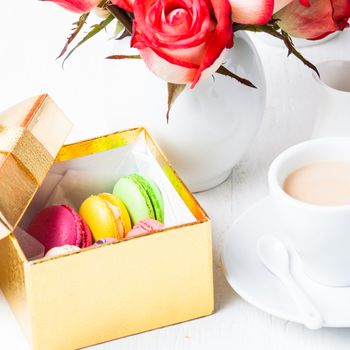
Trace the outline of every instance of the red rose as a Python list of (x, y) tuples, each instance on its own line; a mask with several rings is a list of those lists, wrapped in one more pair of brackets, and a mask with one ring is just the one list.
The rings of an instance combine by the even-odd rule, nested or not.
[[(274, 3), (274, 13), (278, 11), (293, 1), (294, 0), (275, 0)], [(310, 5), (310, 0), (299, 0), (300, 4), (304, 6), (309, 7)]]
[[(222, 51), (233, 46), (233, 34), (231, 18), (231, 8), (228, 0), (135, 0), (133, 4), (134, 16), (132, 46), (138, 49), (148, 68), (154, 73), (166, 81), (174, 83), (192, 83), (193, 88), (201, 77), (206, 77), (215, 72), (222, 62)], [(121, 0), (117, 0), (118, 6)]]
[(47, 1), (51, 1), (71, 11), (81, 13), (89, 12), (97, 6), (101, 0), (44, 0)]
[(274, 5), (275, 0), (229, 0), (232, 10), (232, 20), (237, 23), (248, 24), (264, 24), (268, 22), (271, 18), (273, 13)]
[[(293, 0), (229, 0), (231, 6), (232, 14), (232, 18), (233, 22), (247, 24), (263, 24), (267, 22), (271, 19), (272, 14), (288, 4)], [(111, 0), (114, 4), (130, 12), (133, 12), (133, 5), (135, 0)], [(301, 4), (308, 5), (309, 0), (300, 0)]]
[(310, 0), (310, 7), (301, 6), (298, 0), (294, 0), (294, 1), (275, 14), (275, 18), (280, 19), (279, 23), (280, 27), (293, 36), (310, 39), (320, 39), (336, 31), (341, 30), (349, 26), (348, 21), (350, 17), (350, 0)]
[(134, 0), (112, 0), (112, 3), (130, 12), (133, 12), (133, 8)]

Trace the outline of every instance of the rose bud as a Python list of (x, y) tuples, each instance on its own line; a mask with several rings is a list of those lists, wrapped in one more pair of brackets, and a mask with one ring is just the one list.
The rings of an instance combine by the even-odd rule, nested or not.
[(322, 38), (332, 33), (343, 29), (349, 26), (348, 21), (350, 17), (350, 0), (310, 0), (310, 6), (306, 7), (300, 4), (299, 1), (295, 0), (278, 12), (273, 16), (280, 21), (278, 21), (279, 26), (289, 34), (295, 37), (310, 39), (314, 40)]
[(102, 0), (42, 0), (45, 1), (51, 1), (57, 4), (62, 7), (63, 7), (71, 11), (79, 13), (83, 13), (88, 12), (95, 8), (100, 2)]

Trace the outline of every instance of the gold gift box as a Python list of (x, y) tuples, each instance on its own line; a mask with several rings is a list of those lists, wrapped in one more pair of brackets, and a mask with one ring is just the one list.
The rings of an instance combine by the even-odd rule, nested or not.
[[(55, 160), (56, 164), (91, 155), (103, 155), (107, 152), (116, 148), (132, 145), (142, 132), (145, 136), (145, 141), (163, 172), (194, 217), (193, 222), (168, 228), (160, 232), (97, 247), (92, 247), (67, 255), (30, 261), (28, 262), (13, 233), (0, 240), (0, 286), (12, 309), (21, 327), (35, 350), (55, 350), (76, 349), (212, 314), (214, 305), (213, 289), (211, 225), (206, 214), (172, 168), (164, 155), (145, 129), (138, 128), (64, 146), (60, 150)], [(67, 132), (68, 127), (64, 117), (60, 115), (63, 126), (52, 128), (51, 124), (45, 122), (47, 115), (58, 115), (57, 109), (51, 100), (45, 95), (40, 97), (47, 105), (45, 110), (35, 110), (38, 127), (35, 136), (45, 147), (53, 136), (59, 139)], [(28, 197), (32, 198), (38, 186), (34, 186), (20, 206), (23, 211), (28, 205)], [(38, 103), (38, 99), (34, 99), (28, 103)], [(19, 222), (20, 216), (12, 222)]]

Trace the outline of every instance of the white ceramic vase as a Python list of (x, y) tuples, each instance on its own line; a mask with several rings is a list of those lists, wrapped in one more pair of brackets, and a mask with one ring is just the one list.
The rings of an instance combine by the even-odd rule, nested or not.
[[(171, 111), (169, 124), (165, 117), (167, 103), (166, 84), (157, 78), (139, 75), (140, 84), (144, 84), (142, 92), (137, 91), (138, 87), (134, 88), (135, 102), (129, 105), (129, 115), (135, 114), (132, 110), (142, 108), (137, 118), (128, 116), (129, 121), (133, 120), (135, 125), (145, 125), (155, 138), (172, 164), (189, 188), (194, 192), (210, 189), (226, 180), (235, 164), (240, 160), (256, 134), (261, 122), (264, 111), (266, 98), (266, 90), (265, 77), (259, 56), (252, 42), (246, 33), (235, 34), (235, 44), (233, 49), (226, 51), (225, 66), (233, 72), (250, 80), (258, 89), (254, 89), (239, 83), (234, 79), (216, 74), (211, 78), (203, 80), (192, 90), (188, 86), (175, 102)], [(110, 119), (110, 126), (119, 125), (118, 119)]]

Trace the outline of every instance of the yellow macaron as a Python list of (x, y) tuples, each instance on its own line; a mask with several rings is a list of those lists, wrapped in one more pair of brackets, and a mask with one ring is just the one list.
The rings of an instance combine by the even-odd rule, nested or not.
[(81, 204), (79, 212), (90, 228), (94, 241), (97, 241), (104, 238), (111, 238), (122, 239), (131, 229), (131, 221), (127, 210), (122, 201), (115, 196), (109, 193), (102, 193), (98, 195), (91, 195)]

